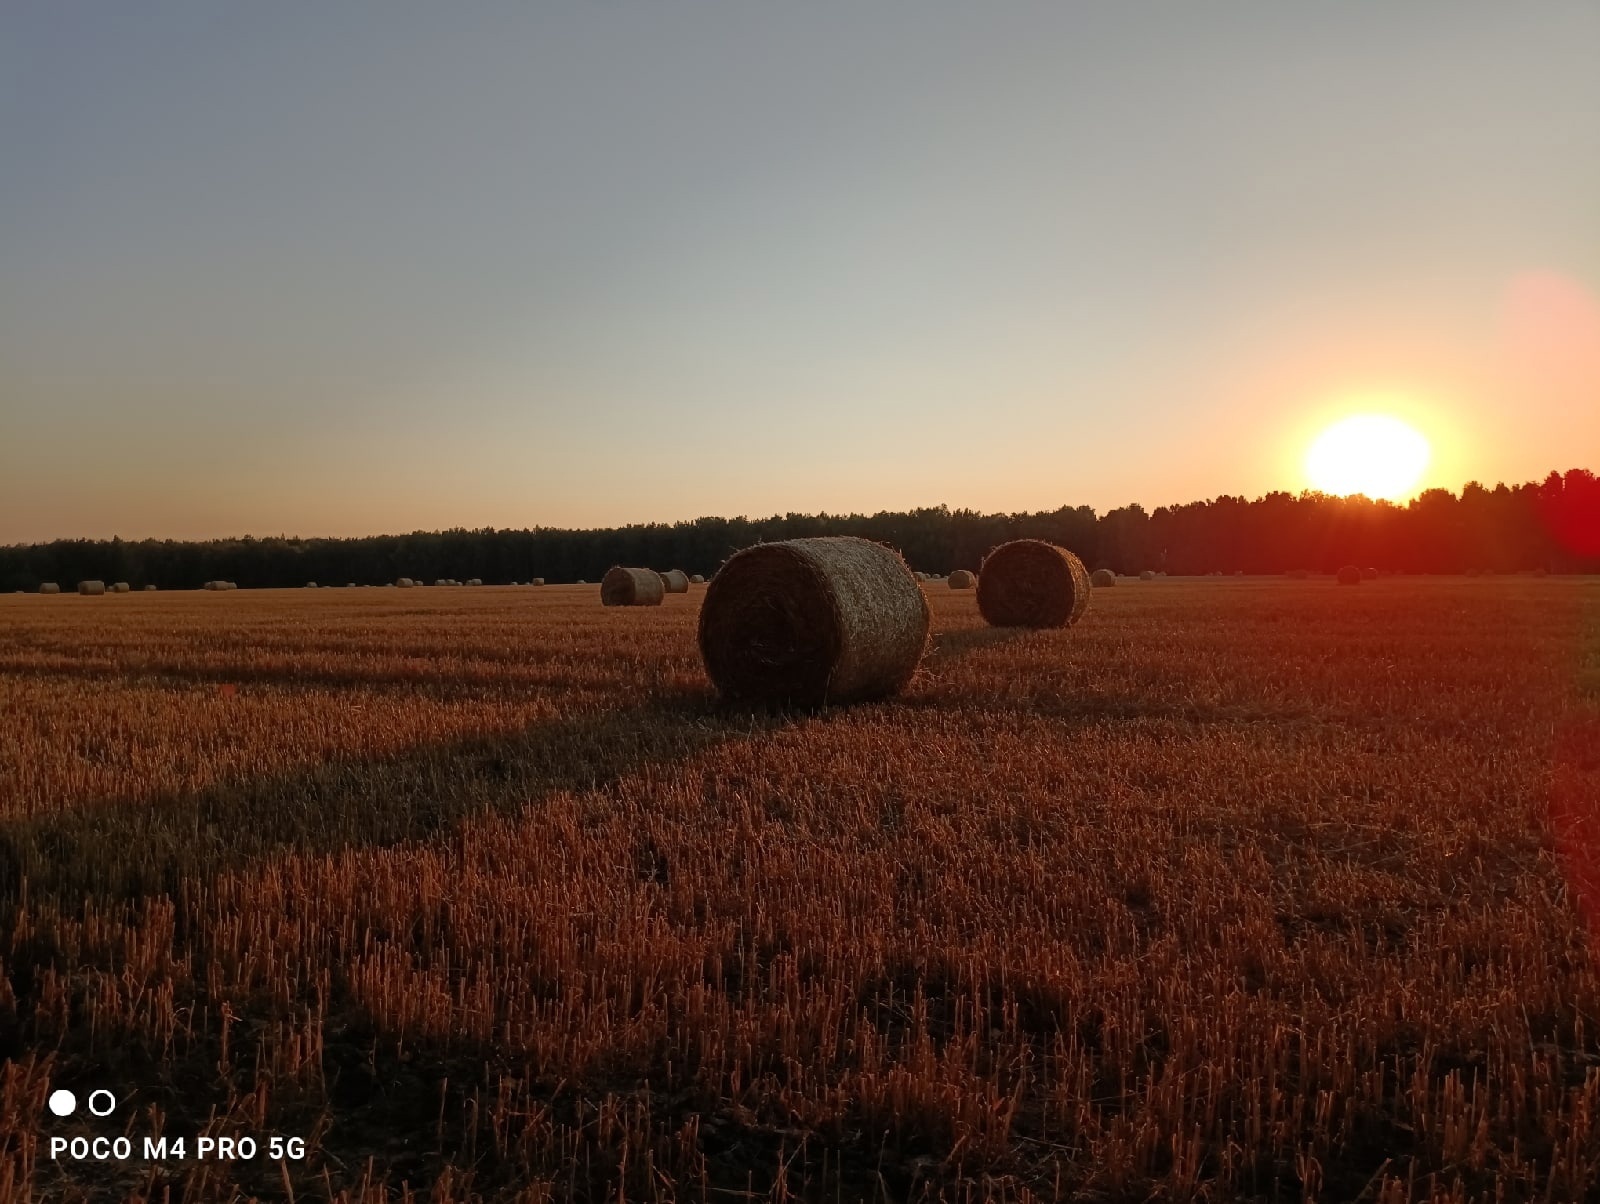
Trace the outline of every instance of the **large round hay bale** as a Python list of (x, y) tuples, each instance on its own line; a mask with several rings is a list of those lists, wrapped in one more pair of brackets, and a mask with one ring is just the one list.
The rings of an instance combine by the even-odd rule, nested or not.
[(99, 580), (85, 580), (78, 583), (78, 594), (86, 596), (99, 596), (106, 594), (106, 587), (104, 582)]
[(44, 582), (39, 587), (39, 594), (57, 595), (61, 593), (60, 585), (55, 582)]
[(708, 674), (722, 696), (738, 702), (811, 706), (884, 697), (899, 692), (914, 675), (927, 642), (930, 614), (926, 599), (902, 558), (890, 548), (861, 538), (842, 536), (799, 539), (754, 545), (735, 554), (721, 567), (708, 586), (699, 621), (699, 647)]
[(541, 577), (533, 577), (529, 584), (535, 586), (543, 586), (545, 583), (545, 578)]
[(604, 576), (601, 583), (601, 601), (604, 606), (651, 606), (661, 604), (665, 593), (665, 584), (661, 575), (649, 569), (614, 566)]
[(1362, 569), (1362, 576), (1363, 580), (1377, 580), (1379, 576), (1378, 568), (1370, 566)]
[(117, 593), (127, 593), (131, 592), (131, 587), (129, 583), (125, 582), (116, 582), (110, 588), (110, 592)]
[(1337, 571), (1337, 580), (1339, 585), (1359, 585), (1363, 578), (1362, 570), (1356, 565), (1344, 565)]
[(702, 574), (692, 574), (689, 578), (689, 584), (704, 584), (706, 579)]
[(1139, 572), (1139, 579), (1145, 581), (1153, 581), (1156, 577), (1156, 573), (1152, 570), (1147, 569)]
[(1041, 540), (1023, 539), (1004, 544), (990, 552), (980, 567), (977, 590), (979, 610), (991, 626), (1046, 628), (1070, 626), (1079, 620), (1088, 604), (1091, 588), (1089, 574), (1078, 557), (1067, 550)]
[(978, 579), (970, 570), (958, 569), (951, 573), (947, 582), (948, 588), (955, 590), (973, 589)]
[(400, 588), (412, 588), (415, 584), (414, 580), (408, 577), (399, 577), (393, 584)]
[(688, 593), (689, 578), (682, 570), (674, 569), (660, 574), (665, 593)]
[(1103, 568), (1094, 571), (1090, 578), (1093, 588), (1099, 588), (1115, 586), (1117, 582), (1116, 575), (1111, 569)]

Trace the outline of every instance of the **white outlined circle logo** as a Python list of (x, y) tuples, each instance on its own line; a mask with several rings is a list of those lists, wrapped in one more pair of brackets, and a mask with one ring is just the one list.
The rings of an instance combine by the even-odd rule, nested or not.
[(88, 1096), (87, 1105), (89, 1112), (94, 1116), (103, 1118), (112, 1114), (116, 1107), (116, 1098), (110, 1091), (103, 1089), (97, 1089)]

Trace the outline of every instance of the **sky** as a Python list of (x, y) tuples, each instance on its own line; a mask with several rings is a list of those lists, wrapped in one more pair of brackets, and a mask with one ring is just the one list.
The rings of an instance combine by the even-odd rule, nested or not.
[(989, 511), (1163, 504), (1308, 486), (1302, 459), (1319, 429), (1354, 412), (1384, 412), (1412, 422), (1434, 445), (1422, 486), (1521, 480), (1600, 460), (1600, 2), (1406, 5), (822, 3), (139, 3), (53, 1), (0, 7), (0, 542), (115, 536), (346, 535), (464, 526), (595, 526), (719, 515), (868, 511), (943, 504)]

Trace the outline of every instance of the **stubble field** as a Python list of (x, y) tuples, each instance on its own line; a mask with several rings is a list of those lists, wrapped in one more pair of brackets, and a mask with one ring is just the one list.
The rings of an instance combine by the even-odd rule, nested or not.
[[(936, 635), (922, 672), (899, 700), (809, 715), (749, 714), (716, 706), (693, 643), (702, 586), (655, 609), (603, 610), (594, 587), (279, 591), (0, 599), (0, 1201), (422, 1200), (1145, 1199), (1264, 1200), (1579, 1199), (1600, 1189), (1600, 976), (1586, 911), (1600, 896), (1600, 584), (1566, 579), (1394, 579), (1342, 589), (1325, 580), (1124, 581), (1069, 632), (1019, 633), (984, 628), (971, 595), (928, 584)], [(127, 1161), (51, 1157), (51, 1138), (122, 1136), (136, 1151)], [(112, 1117), (51, 1116), (45, 1098), (56, 1088), (116, 1095)], [(262, 1143), (252, 1160), (197, 1159), (196, 1138), (235, 1135)], [(188, 1157), (144, 1160), (144, 1138), (185, 1139)], [(302, 1160), (266, 1157), (270, 1136), (305, 1140)]]

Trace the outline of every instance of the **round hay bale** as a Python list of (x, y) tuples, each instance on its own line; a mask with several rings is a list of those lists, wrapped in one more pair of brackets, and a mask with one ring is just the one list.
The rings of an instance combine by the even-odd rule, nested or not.
[(1115, 573), (1111, 569), (1102, 568), (1094, 571), (1090, 578), (1093, 588), (1102, 588), (1115, 586), (1117, 581)]
[(533, 577), (529, 583), (530, 585), (537, 586), (543, 586), (546, 580), (542, 577)]
[(53, 582), (44, 582), (39, 587), (39, 594), (57, 595), (61, 593), (60, 584)]
[(1153, 570), (1147, 570), (1140, 571), (1139, 575), (1139, 579), (1145, 581), (1151, 581), (1155, 580), (1156, 574)]
[(314, 589), (318, 588), (317, 582), (313, 581), (308, 581), (305, 586), (305, 588), (310, 589)]
[(415, 583), (410, 577), (399, 577), (393, 584), (399, 588), (410, 588), (414, 587)]
[(116, 582), (110, 587), (110, 591), (114, 593), (127, 593), (131, 592), (131, 587), (129, 583), (125, 582)]
[(587, 585), (588, 583), (586, 579), (581, 579), (581, 578), (577, 580), (576, 584), (583, 585)]
[(470, 587), (480, 587), (484, 584), (481, 578), (471, 578), (466, 581), (466, 585)]
[(947, 583), (949, 588), (953, 590), (965, 590), (974, 588), (977, 581), (975, 574), (968, 570), (959, 569), (951, 572)]
[(104, 582), (99, 580), (85, 580), (78, 583), (77, 591), (82, 596), (100, 596), (106, 594), (106, 587)]
[(900, 691), (914, 675), (926, 645), (930, 621), (929, 606), (911, 571), (893, 549), (858, 537), (838, 536), (799, 539), (754, 545), (735, 554), (718, 571), (708, 587), (699, 620), (698, 643), (708, 675), (722, 696), (736, 702), (807, 706), (882, 698)]
[(998, 627), (1054, 628), (1071, 626), (1079, 620), (1087, 607), (1091, 590), (1089, 575), (1079, 558), (1067, 550), (1041, 540), (1023, 539), (1003, 544), (989, 553), (980, 567), (977, 590), (979, 609), (988, 624)]
[(682, 570), (674, 569), (660, 575), (665, 593), (688, 593), (689, 578)]
[(692, 574), (689, 578), (689, 584), (704, 584), (706, 580), (704, 576), (700, 574)]
[(1363, 578), (1362, 570), (1356, 565), (1344, 565), (1337, 571), (1337, 580), (1339, 585), (1359, 585)]
[(1362, 569), (1362, 576), (1363, 580), (1377, 580), (1379, 576), (1378, 568), (1370, 566)]
[(158, 586), (154, 584), (147, 584), (142, 587), (144, 592), (154, 592), (158, 590)]
[(606, 606), (648, 606), (661, 605), (665, 592), (665, 584), (661, 575), (649, 569), (614, 566), (605, 575), (601, 583), (601, 603)]

